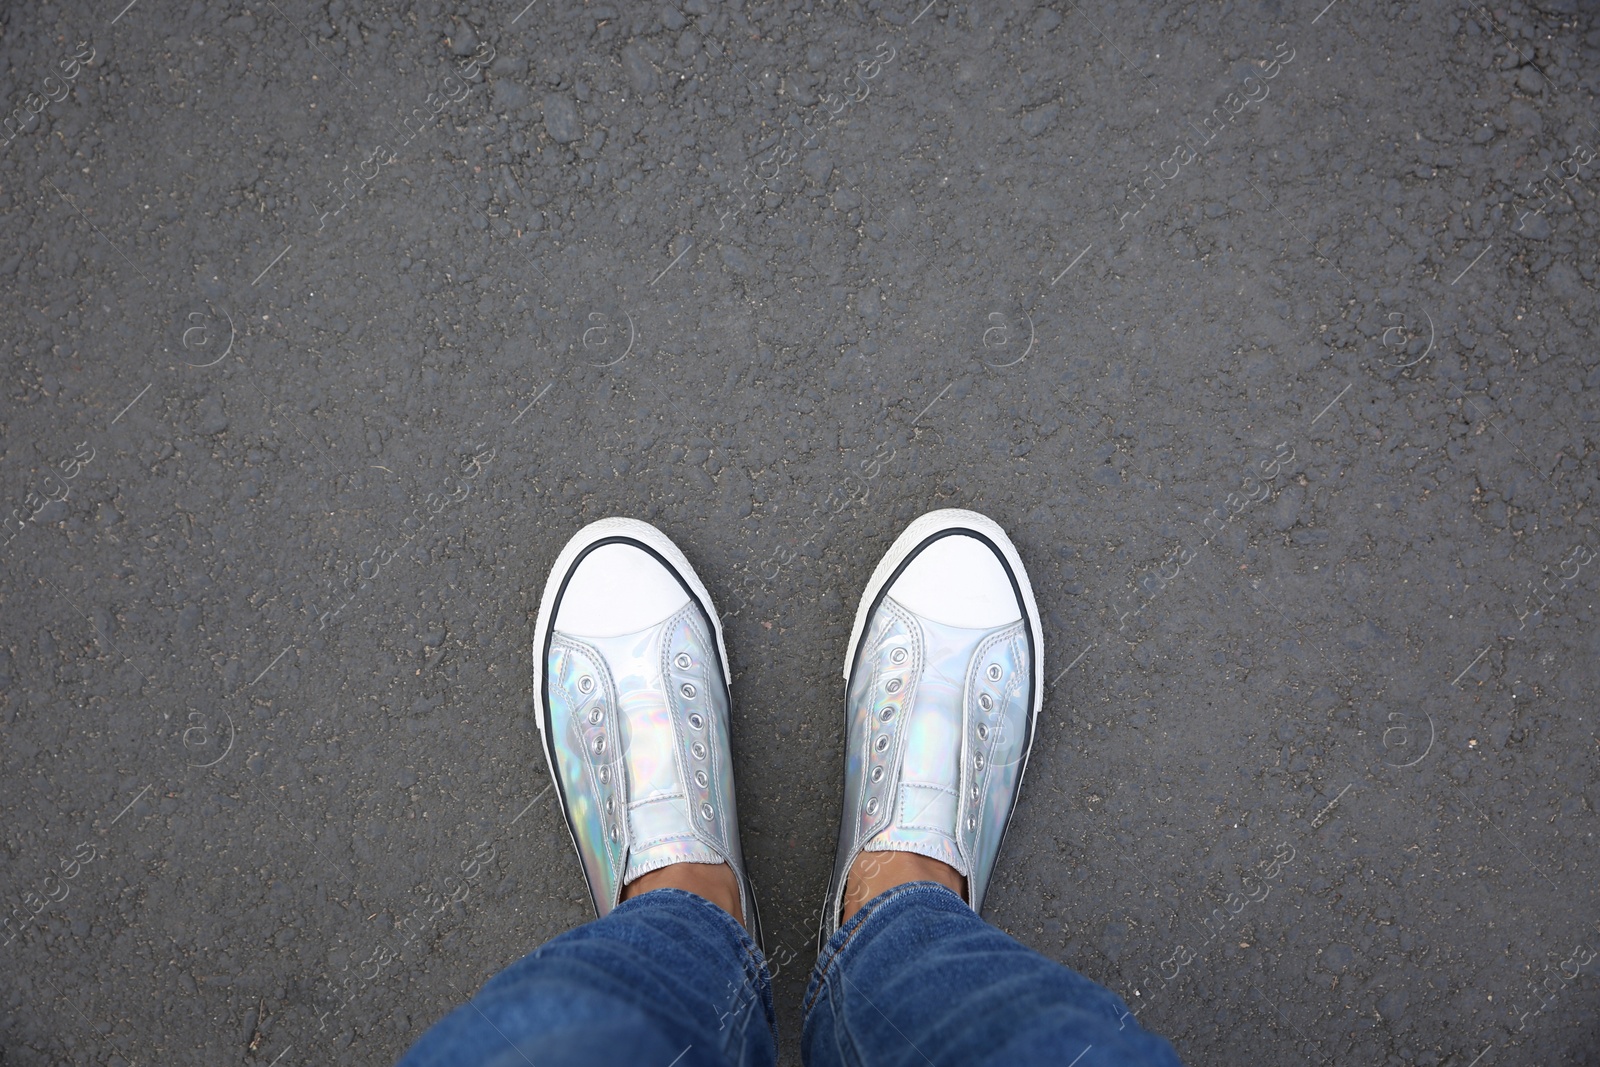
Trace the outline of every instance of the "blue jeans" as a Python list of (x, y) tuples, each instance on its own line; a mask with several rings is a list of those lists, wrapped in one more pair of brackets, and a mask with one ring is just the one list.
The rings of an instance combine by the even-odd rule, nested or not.
[[(816, 964), (805, 997), (802, 1051), (809, 1067), (1000, 1063), (1010, 1067), (1175, 1067), (1179, 1063), (1170, 1043), (1141, 1029), (1116, 994), (1024, 946), (977, 916), (955, 893), (934, 883), (901, 884), (873, 899), (833, 936)], [(401, 1067), (714, 1067), (772, 1065), (776, 1055), (774, 1011), (765, 960), (742, 926), (714, 904), (686, 891), (662, 888), (622, 903), (611, 915), (558, 936), (490, 980), (474, 998), (427, 1031), (401, 1062)]]

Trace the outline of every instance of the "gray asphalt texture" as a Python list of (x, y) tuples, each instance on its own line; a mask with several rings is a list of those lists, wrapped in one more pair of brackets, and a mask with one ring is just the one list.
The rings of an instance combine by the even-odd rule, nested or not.
[(974, 507), (1005, 525), (1025, 557), (1044, 617), (1046, 707), (986, 917), (1117, 992), (1191, 1064), (1571, 1064), (1600, 1062), (1596, 808), (1600, 803), (1596, 269), (1600, 19), (1576, 3), (1090, 3), (646, 4), (99, 1), (8, 5), (0, 48), (7, 114), (0, 174), (5, 357), (0, 675), (4, 904), (0, 1063), (385, 1064), (501, 967), (592, 914), (531, 719), (530, 633), (547, 568), (580, 525), (611, 514), (651, 520), (681, 544), (726, 614), (744, 847), (769, 927), (785, 1063), (797, 1063), (799, 1008), (839, 819), (844, 645), (861, 587), (894, 535), (926, 509)]

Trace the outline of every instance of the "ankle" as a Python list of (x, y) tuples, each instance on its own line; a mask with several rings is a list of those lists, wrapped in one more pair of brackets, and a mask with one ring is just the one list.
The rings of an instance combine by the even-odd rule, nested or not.
[(896, 851), (862, 852), (852, 864), (846, 883), (841, 922), (848, 922), (863, 905), (878, 895), (896, 886), (912, 882), (927, 881), (942, 885), (966, 899), (966, 879), (956, 870), (947, 864), (916, 853)]
[(738, 883), (730, 867), (724, 863), (711, 864), (686, 862), (667, 865), (642, 875), (624, 886), (621, 898), (626, 900), (659, 888), (675, 888), (699, 895), (726, 911), (743, 925), (747, 925), (742, 913)]

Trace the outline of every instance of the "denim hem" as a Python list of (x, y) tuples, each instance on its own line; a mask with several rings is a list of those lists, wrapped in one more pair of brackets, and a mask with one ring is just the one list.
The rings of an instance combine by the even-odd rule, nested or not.
[[(764, 953), (754, 941), (749, 932), (733, 915), (706, 898), (690, 891), (672, 887), (661, 887), (623, 901), (613, 910), (613, 914), (638, 902), (664, 894), (674, 901), (681, 901), (714, 914), (724, 927), (732, 932), (737, 943), (744, 951), (747, 977), (756, 991), (775, 1042), (778, 1038), (775, 1009), (771, 990), (772, 982)], [(655, 905), (642, 905), (648, 908), (665, 902), (658, 899)]]
[(745, 927), (730, 913), (706, 898), (690, 891), (672, 887), (661, 887), (622, 901), (614, 908), (613, 912), (635, 905), (639, 901), (661, 894), (689, 902), (694, 906), (712, 913), (734, 931), (742, 946), (760, 952)]
[(862, 906), (851, 920), (840, 927), (830, 939), (819, 956), (809, 983), (808, 997), (802, 1008), (802, 1028), (806, 1025), (824, 986), (829, 968), (847, 949), (856, 934), (880, 908), (911, 894), (949, 897), (964, 907), (968, 906), (961, 896), (945, 886), (932, 881), (919, 881), (900, 884), (882, 892)]

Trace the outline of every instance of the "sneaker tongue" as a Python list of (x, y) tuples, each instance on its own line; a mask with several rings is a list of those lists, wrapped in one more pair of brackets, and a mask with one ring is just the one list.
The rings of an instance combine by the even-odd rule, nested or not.
[[(623, 885), (668, 864), (683, 862), (720, 863), (725, 860), (696, 836), (674, 753), (675, 740), (659, 669), (616, 678), (627, 785), (626, 791), (630, 852)], [(655, 626), (647, 631), (616, 637), (587, 639), (612, 664), (655, 664), (661, 629)]]
[(916, 853), (944, 863), (953, 868), (964, 877), (970, 877), (970, 870), (961, 855), (955, 841), (947, 833), (931, 830), (910, 830), (894, 824), (884, 830), (863, 847), (863, 852), (895, 851)]
[(891, 824), (864, 847), (866, 851), (910, 851), (944, 862), (966, 876), (970, 873), (956, 840), (966, 674), (972, 653), (988, 630), (947, 626), (922, 620), (927, 671), (919, 681), (907, 722), (900, 781), (893, 799), (895, 806)]

